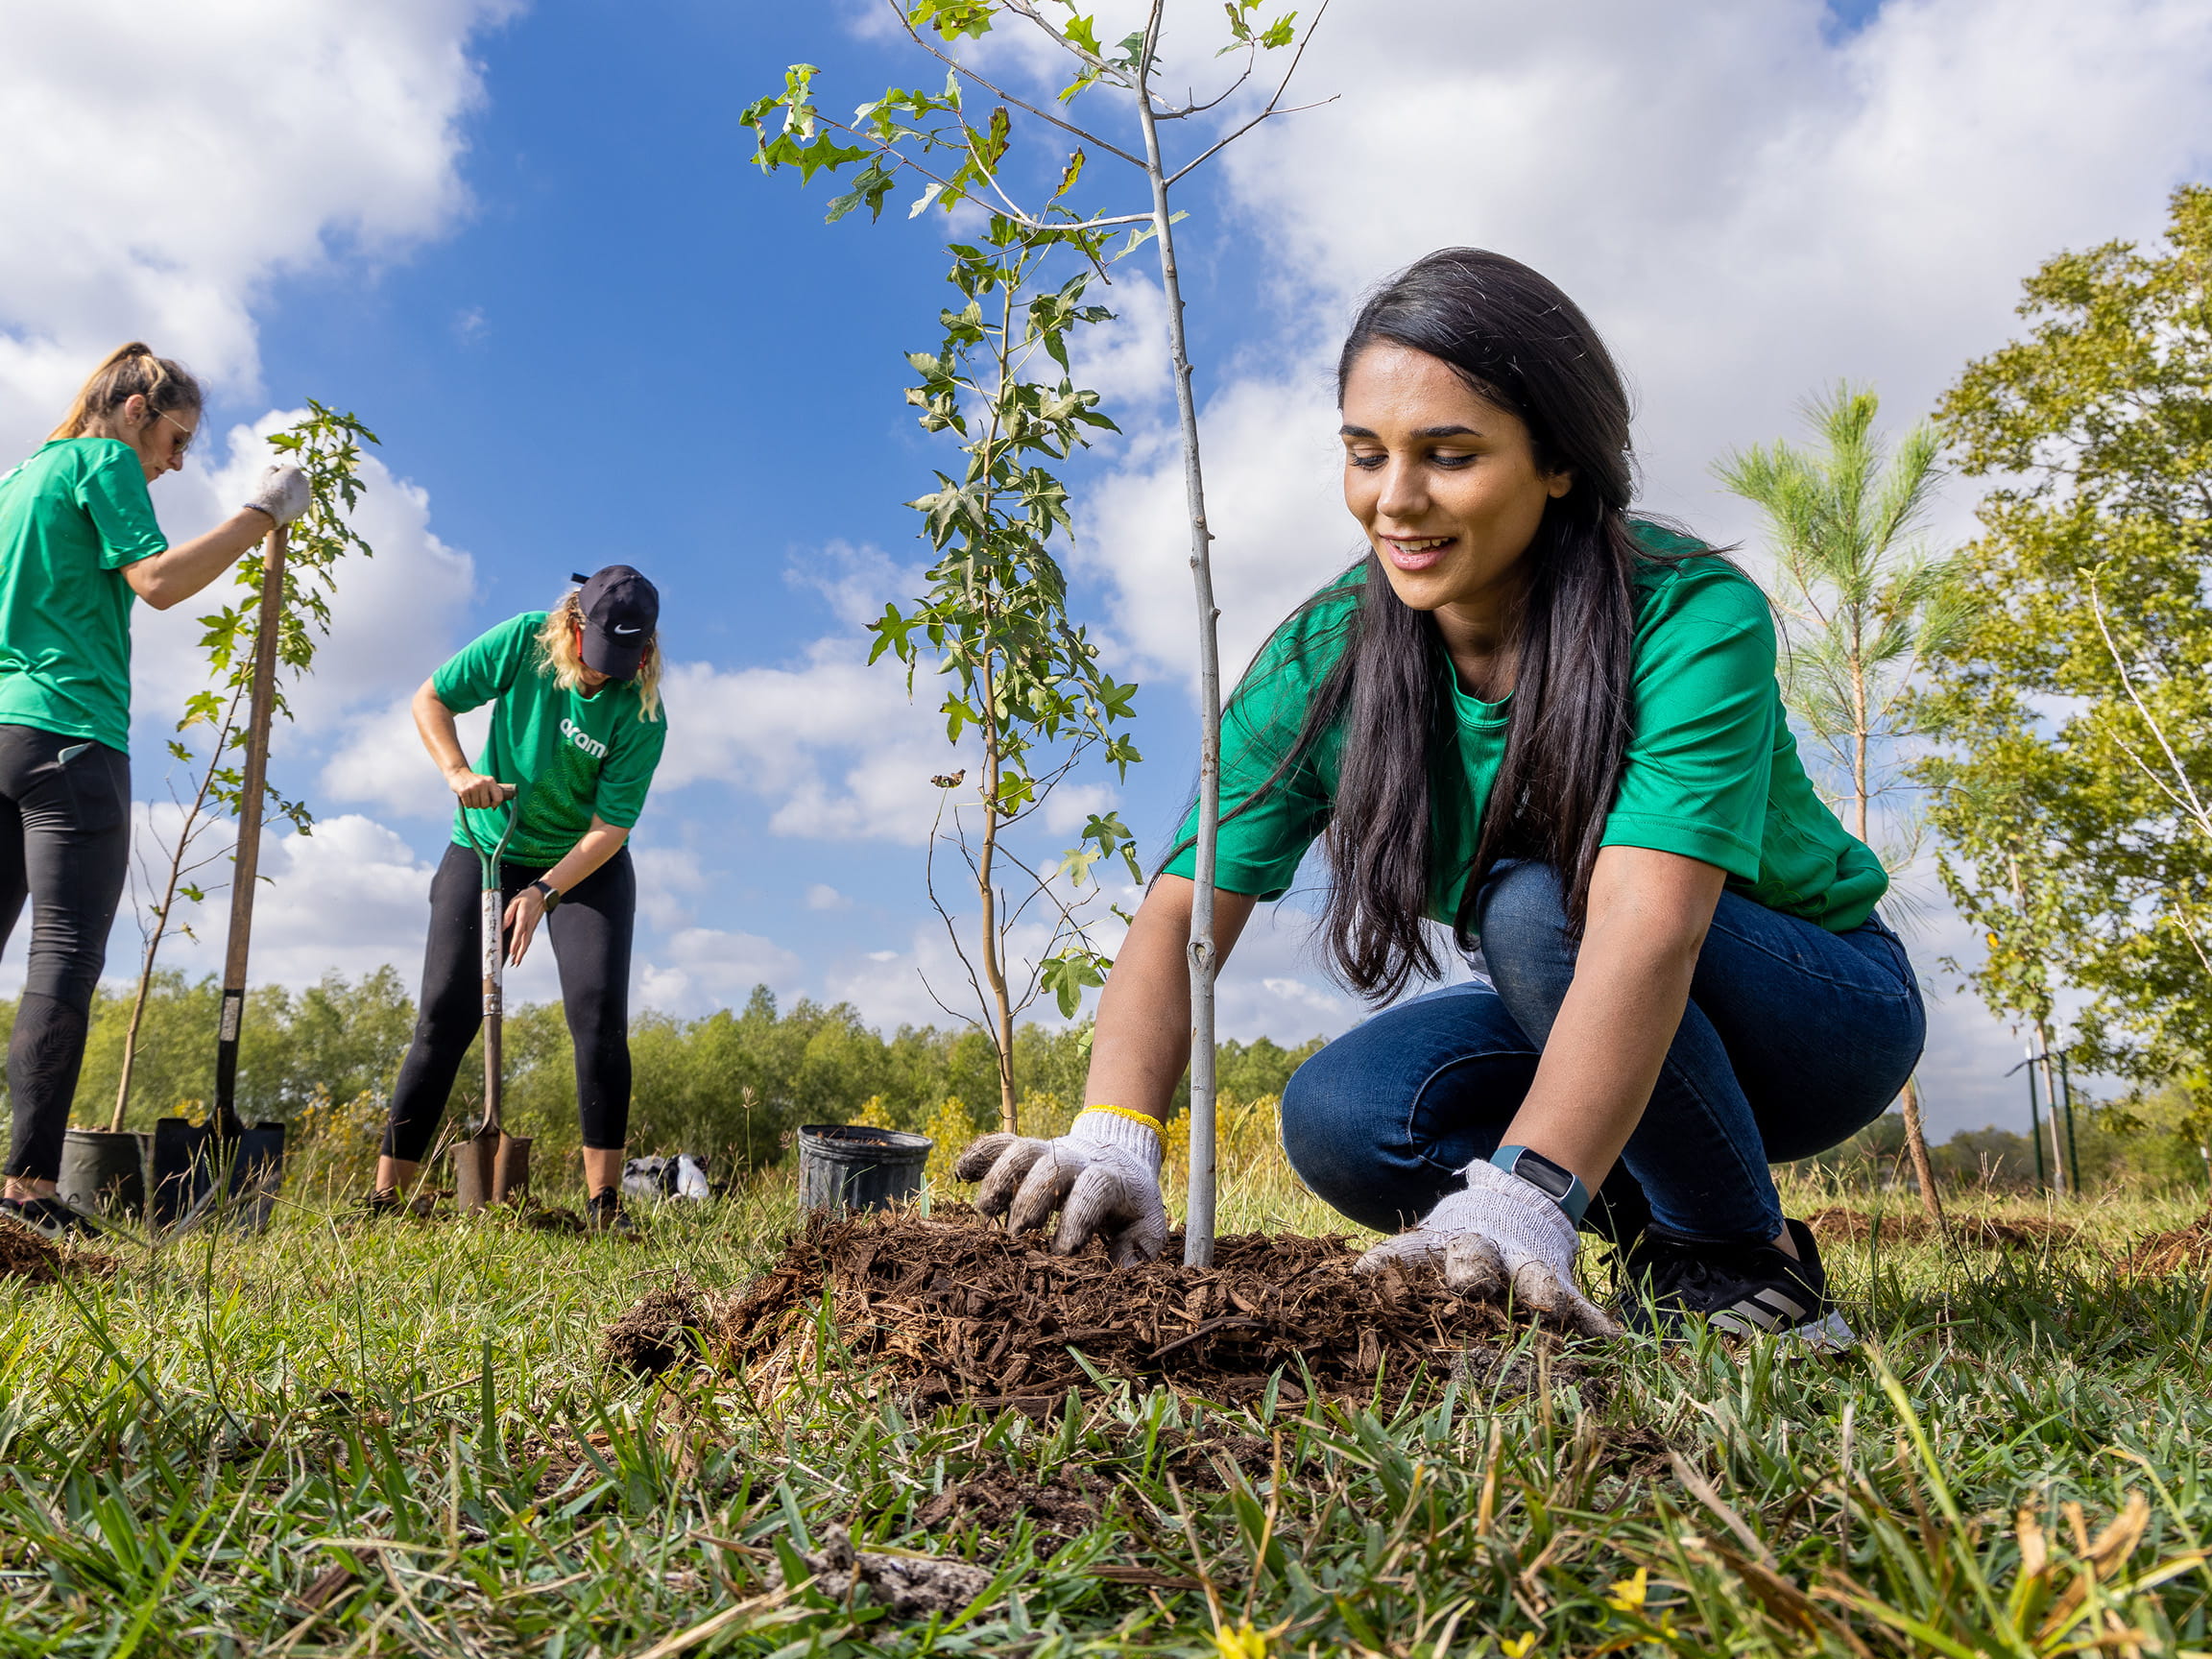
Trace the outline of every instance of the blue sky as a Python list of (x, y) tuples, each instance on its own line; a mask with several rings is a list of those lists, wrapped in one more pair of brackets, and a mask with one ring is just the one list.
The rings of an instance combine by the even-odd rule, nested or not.
[[(882, 1023), (933, 1017), (919, 973), (947, 967), (920, 890), (921, 836), (942, 747), (863, 655), (855, 619), (910, 590), (922, 551), (905, 509), (941, 455), (903, 406), (904, 350), (934, 344), (943, 220), (821, 223), (828, 189), (754, 172), (736, 109), (796, 60), (819, 63), (826, 107), (931, 76), (858, 5), (572, 7), (420, 0), (370, 16), (333, 5), (215, 0), (188, 22), (95, 0), (34, 28), (0, 74), (0, 140), (37, 162), (0, 193), (13, 249), (0, 249), (0, 444), (27, 448), (86, 363), (134, 333), (202, 367), (238, 445), (156, 494), (173, 532), (201, 528), (249, 464), (250, 432), (310, 396), (358, 411), (385, 439), (370, 530), (381, 558), (340, 600), (346, 615), (278, 764), (325, 817), (315, 843), (275, 850), (256, 966), (293, 982), (394, 961), (412, 978), (445, 798), (398, 711), (407, 689), (471, 633), (558, 594), (569, 570), (634, 562), (663, 587), (675, 767), (641, 826), (640, 998), (698, 1014), (766, 978), (784, 996), (848, 997)], [(1605, 329), (1638, 388), (1647, 499), (1720, 539), (1757, 531), (1703, 471), (1719, 449), (1783, 434), (1803, 396), (1841, 375), (1875, 381), (1900, 422), (1922, 412), (1966, 359), (2005, 340), (2019, 278), (2058, 247), (2155, 232), (2167, 190), (2206, 162), (2212, 24), (2181, 0), (2083, 10), (2050, 0), (1567, 6), (1535, 12), (1443, 0), (1337, 0), (1301, 84), (1339, 102), (1255, 133), (1179, 203), (1232, 659), (1354, 549), (1329, 464), (1328, 353), (1359, 290), (1431, 246), (1471, 241), (1515, 252), (1561, 280)], [(1075, 602), (1141, 693), (1142, 765), (1122, 792), (1086, 779), (1155, 849), (1177, 816), (1192, 773), (1190, 625), (1155, 288), (1130, 268), (1088, 369), (1129, 435), (1079, 466)], [(1227, 1028), (1289, 1040), (1343, 1028), (1358, 1012), (1316, 969), (1292, 914), (1260, 929), (1229, 972)], [(1937, 1128), (2017, 1118), (2016, 1040), (1957, 997), (1941, 1000), (1928, 1064)], [(191, 674), (188, 618), (140, 618), (138, 795), (158, 802), (157, 735)], [(1938, 915), (1914, 944), (1925, 972), (1966, 942)], [(1957, 487), (1936, 529), (1967, 533), (1972, 493)], [(1034, 62), (999, 45), (997, 67), (1025, 80)], [(123, 922), (109, 962), (123, 973), (137, 934)], [(543, 963), (517, 990), (551, 994)]]

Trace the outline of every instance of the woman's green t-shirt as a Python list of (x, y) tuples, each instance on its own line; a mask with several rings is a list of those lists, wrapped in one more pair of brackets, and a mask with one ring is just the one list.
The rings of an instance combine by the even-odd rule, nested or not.
[[(1878, 857), (1840, 825), (1807, 778), (1780, 698), (1772, 618), (1759, 587), (1719, 558), (1639, 565), (1632, 657), (1634, 726), (1602, 844), (1641, 847), (1695, 858), (1726, 871), (1728, 888), (1770, 908), (1843, 932), (1863, 924), (1888, 884)], [(1222, 823), (1217, 849), (1216, 886), (1269, 901), (1288, 891), (1305, 852), (1326, 824), (1341, 769), (1342, 726), (1329, 733), (1259, 803), (1239, 811), (1290, 750), (1311, 698), (1339, 656), (1365, 578), (1356, 570), (1270, 639), (1224, 712), (1222, 743)], [(1511, 698), (1487, 704), (1455, 688), (1457, 752), (1437, 767), (1431, 789), (1431, 916), (1444, 922), (1455, 916), (1483, 810), (1503, 757)], [(1697, 544), (1638, 523), (1637, 536), (1652, 552), (1687, 554)], [(1185, 847), (1163, 873), (1192, 877), (1196, 852)], [(1178, 840), (1195, 835), (1194, 810)]]
[(135, 598), (122, 568), (166, 549), (138, 457), (126, 444), (106, 437), (52, 440), (0, 480), (0, 721), (90, 740), (128, 753), (131, 685), (130, 613)]
[[(633, 828), (640, 815), (666, 736), (665, 710), (642, 720), (640, 692), (635, 683), (608, 682), (593, 695), (563, 687), (537, 636), (549, 613), (530, 612), (495, 627), (459, 652), (432, 675), (432, 689), (448, 709), (459, 713), (497, 699), (485, 746), (474, 764), (479, 773), (518, 787), (521, 816), (504, 854), (513, 863), (550, 867), (566, 854), (589, 830), (594, 814), (613, 827)], [(457, 808), (453, 840), (488, 850), (498, 842), (506, 809)]]

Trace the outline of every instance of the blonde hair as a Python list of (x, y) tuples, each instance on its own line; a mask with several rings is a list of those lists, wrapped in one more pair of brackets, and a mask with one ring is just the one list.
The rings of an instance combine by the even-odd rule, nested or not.
[[(559, 685), (572, 691), (581, 689), (586, 666), (579, 651), (576, 630), (583, 620), (578, 589), (572, 589), (553, 608), (536, 637), (546, 656)], [(647, 643), (634, 683), (640, 696), (639, 720), (647, 723), (659, 717), (661, 662), (656, 634)]]
[(144, 397), (149, 410), (165, 415), (186, 409), (198, 411), (204, 402), (198, 380), (180, 363), (156, 355), (146, 344), (132, 341), (118, 348), (88, 376), (60, 423), (49, 435), (49, 441), (84, 437), (88, 427), (116, 412), (132, 396)]

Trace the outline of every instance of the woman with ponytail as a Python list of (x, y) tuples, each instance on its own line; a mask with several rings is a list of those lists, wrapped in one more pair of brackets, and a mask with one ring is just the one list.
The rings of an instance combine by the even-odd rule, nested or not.
[[(1377, 1003), (1444, 973), (1441, 924), (1478, 970), (1475, 979), (1398, 1002), (1325, 1047), (1293, 1076), (1282, 1103), (1285, 1146), (1305, 1182), (1356, 1222), (1391, 1233), (1362, 1263), (1431, 1262), (1455, 1284), (1507, 1293), (1592, 1334), (1617, 1329), (1574, 1278), (1577, 1228), (1614, 1243), (1619, 1318), (1671, 1335), (1693, 1322), (1847, 1342), (1809, 1230), (1782, 1214), (1768, 1165), (1833, 1147), (1883, 1112), (1911, 1072), (1925, 1037), (1920, 994), (1901, 944), (1873, 909), (1887, 884), (1878, 858), (1842, 828), (1807, 781), (1780, 701), (1772, 618), (1756, 585), (1699, 542), (1632, 514), (1628, 399), (1607, 349), (1572, 300), (1534, 271), (1493, 252), (1450, 249), (1422, 259), (1367, 301), (1338, 361), (1345, 499), (1368, 544), (1359, 564), (1298, 608), (1262, 650), (1225, 712), (1215, 913), (1224, 958), (1257, 902), (1281, 898), (1317, 837), (1332, 874), (1319, 933), (1337, 974)], [(984, 1137), (961, 1160), (985, 1210), (1031, 1227), (1061, 1211), (1060, 1249), (1101, 1235), (1118, 1261), (1158, 1254), (1167, 1232), (1157, 1183), (1160, 1121), (1189, 1057), (1188, 941), (1193, 862), (1189, 827), (1138, 912), (1099, 1004), (1085, 1111), (1062, 1141)]]
[(126, 875), (130, 836), (131, 610), (134, 597), (163, 611), (196, 595), (276, 525), (293, 521), (308, 506), (308, 485), (296, 466), (268, 467), (252, 497), (222, 525), (172, 547), (155, 518), (148, 486), (180, 466), (203, 414), (200, 387), (184, 368), (135, 342), (118, 349), (88, 378), (65, 419), (35, 455), (0, 479), (0, 949), (31, 902), (33, 933), (6, 1066), (13, 1132), (0, 1214), (54, 1235), (82, 1224), (55, 1196), (67, 1117), (82, 1062), (90, 1005)]

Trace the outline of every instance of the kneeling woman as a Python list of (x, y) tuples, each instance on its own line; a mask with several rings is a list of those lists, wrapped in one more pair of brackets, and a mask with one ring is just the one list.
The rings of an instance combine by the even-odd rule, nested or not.
[[(1317, 835), (1333, 866), (1321, 933), (1339, 974), (1377, 1000), (1442, 970), (1430, 922), (1448, 923), (1487, 976), (1399, 1003), (1328, 1046), (1292, 1077), (1282, 1105), (1286, 1149), (1306, 1183), (1356, 1222), (1402, 1234), (1368, 1258), (1431, 1257), (1456, 1279), (1503, 1286), (1594, 1332), (1611, 1323), (1575, 1289), (1575, 1227), (1598, 1230), (1624, 1253), (1623, 1318), (1670, 1331), (1699, 1315), (1730, 1329), (1840, 1331), (1809, 1231), (1782, 1214), (1768, 1165), (1833, 1147), (1883, 1112), (1909, 1077), (1925, 1036), (1920, 996), (1902, 946), (1873, 910), (1887, 882), (1874, 854), (1845, 831), (1807, 781), (1778, 695), (1775, 631), (1760, 589), (1719, 555), (1630, 515), (1628, 401), (1607, 350), (1571, 300), (1533, 271), (1488, 252), (1451, 249), (1423, 259), (1366, 303), (1339, 358), (1345, 502), (1368, 541), (1367, 558), (1284, 621), (1241, 682), (1225, 717), (1215, 934), (1224, 956), (1258, 902), (1280, 898)], [(984, 1181), (983, 1207), (1033, 1226), (1064, 1205), (1059, 1248), (1101, 1233), (1118, 1260), (1157, 1253), (1165, 1239), (1155, 1127), (1188, 1061), (1188, 938), (1195, 860), (1186, 845), (1148, 891), (1100, 1001), (1085, 1111), (1062, 1142), (978, 1142), (960, 1172)]]
[[(440, 668), (415, 695), (413, 710), (421, 739), (459, 801), (452, 844), (435, 874), (418, 1028), (395, 1085), (374, 1190), (366, 1204), (373, 1214), (396, 1212), (425, 1155), (482, 1013), (479, 961), (481, 867), (475, 848), (498, 843), (511, 799), (517, 818), (501, 867), (509, 960), (520, 964), (541, 919), (551, 936), (574, 1053), (589, 1219), (595, 1230), (629, 1229), (618, 1204), (631, 1088), (627, 1001), (637, 897), (636, 876), (626, 841), (643, 807), (667, 731), (659, 699), (658, 594), (651, 582), (626, 565), (610, 565), (586, 580), (550, 613), (527, 613), (485, 634)], [(495, 700), (489, 738), (474, 768), (460, 747), (453, 715)]]

